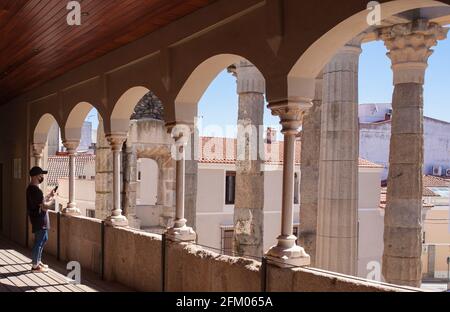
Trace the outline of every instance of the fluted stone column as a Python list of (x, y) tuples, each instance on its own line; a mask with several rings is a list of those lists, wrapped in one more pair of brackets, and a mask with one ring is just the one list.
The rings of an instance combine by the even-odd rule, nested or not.
[(136, 215), (136, 202), (137, 180), (137, 155), (136, 148), (131, 144), (126, 144), (125, 142), (124, 146), (122, 161), (123, 181), (122, 200), (123, 214), (127, 217), (128, 221), (128, 225), (133, 228), (140, 229), (140, 221)]
[(176, 213), (173, 227), (172, 227), (167, 230), (167, 235), (168, 239), (178, 242), (187, 242), (196, 240), (196, 234), (192, 228), (186, 225), (187, 221), (184, 216), (185, 200), (185, 169), (186, 147), (189, 141), (191, 134), (191, 130), (188, 125), (179, 124), (168, 127), (171, 129), (172, 135), (175, 140), (175, 143), (172, 156), (176, 158)]
[(296, 244), (297, 237), (293, 233), (293, 214), (294, 192), (294, 181), (295, 143), (301, 122), (302, 117), (305, 111), (311, 108), (312, 104), (307, 98), (300, 102), (284, 102), (270, 103), (268, 107), (272, 110), (272, 114), (280, 117), (284, 139), (283, 179), (282, 193), (281, 228), (281, 235), (277, 238), (278, 244), (270, 248), (266, 255), (269, 260), (275, 265), (280, 267), (301, 266), (305, 266), (310, 264), (310, 257), (304, 250), (304, 249)]
[(318, 188), (319, 178), (320, 143), (321, 129), (321, 117), (322, 91), (323, 73), (320, 73), (316, 80), (315, 95), (313, 102), (313, 107), (306, 112), (303, 118), (301, 142), (302, 142), (301, 155), (300, 204), (300, 233), (299, 240), (300, 244), (311, 257), (311, 266), (315, 266), (315, 260), (317, 233)]
[(113, 208), (110, 216), (105, 220), (107, 224), (114, 226), (128, 226), (128, 220), (123, 214), (122, 216), (121, 201), (121, 153), (123, 144), (126, 139), (126, 134), (108, 134), (107, 139), (111, 147), (113, 155)]
[(42, 165), (43, 151), (45, 147), (45, 143), (33, 143), (32, 146), (32, 152), (34, 160), (34, 166), (38, 166), (41, 167)]
[(66, 140), (62, 143), (66, 149), (68, 153), (69, 159), (69, 198), (68, 202), (67, 207), (64, 208), (62, 212), (67, 214), (71, 214), (75, 215), (80, 214), (80, 210), (77, 207), (75, 200), (75, 162), (76, 150), (79, 144), (79, 140)]
[(263, 142), (262, 132), (260, 128), (263, 124), (265, 81), (259, 70), (252, 64), (247, 61), (242, 61), (228, 68), (237, 77), (237, 92), (239, 96), (238, 115), (238, 129), (237, 133), (238, 145), (237, 149), (235, 197), (233, 249), (236, 255), (249, 255), (259, 257), (263, 255), (264, 197), (264, 173), (261, 169), (263, 162), (260, 156), (259, 147)]
[(358, 177), (359, 137), (358, 106), (358, 68), (362, 36), (359, 36), (343, 47), (324, 68), (323, 75), (323, 101), (322, 105), (319, 176), (319, 190), (316, 257), (316, 267), (345, 274), (357, 275)]
[(394, 91), (392, 103), (393, 108), (390, 149), (387, 200), (385, 215), (383, 266), (383, 276), (386, 282), (419, 287), (421, 283), (422, 217), (422, 185), (424, 152), (423, 133), (423, 86), (427, 62), (432, 53), (431, 48), (437, 44), (437, 40), (445, 39), (448, 29), (422, 19), (414, 22), (381, 29), (380, 36), (389, 51), (388, 55), (392, 62), (392, 67), (394, 74)]

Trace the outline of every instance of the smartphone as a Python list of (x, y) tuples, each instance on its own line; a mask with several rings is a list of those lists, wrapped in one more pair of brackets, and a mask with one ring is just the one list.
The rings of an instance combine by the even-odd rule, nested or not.
[(56, 193), (56, 191), (57, 191), (59, 186), (57, 185), (53, 190), (54, 193)]

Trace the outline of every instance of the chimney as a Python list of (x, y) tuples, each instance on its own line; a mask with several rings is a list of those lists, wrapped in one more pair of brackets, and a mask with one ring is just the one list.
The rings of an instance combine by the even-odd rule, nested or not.
[(266, 139), (266, 143), (269, 144), (275, 143), (277, 140), (277, 133), (276, 129), (272, 128), (268, 127), (270, 128), (267, 128)]

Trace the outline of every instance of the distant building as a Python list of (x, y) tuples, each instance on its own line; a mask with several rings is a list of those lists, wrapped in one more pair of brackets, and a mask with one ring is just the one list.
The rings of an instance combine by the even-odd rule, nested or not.
[[(391, 104), (361, 104), (359, 107), (360, 131), (360, 157), (382, 165), (384, 168), (382, 175), (383, 180), (387, 179), (388, 173), (389, 148), (390, 144), (391, 128), (391, 119), (392, 109)], [(429, 175), (434, 175), (445, 176), (450, 166), (450, 155), (449, 151), (450, 145), (450, 123), (427, 117), (424, 117), (424, 174)], [(450, 176), (450, 169), (447, 174)]]

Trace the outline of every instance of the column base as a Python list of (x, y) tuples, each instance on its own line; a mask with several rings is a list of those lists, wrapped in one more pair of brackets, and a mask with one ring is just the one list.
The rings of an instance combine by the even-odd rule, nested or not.
[(105, 220), (105, 224), (108, 225), (116, 227), (126, 227), (129, 225), (126, 217), (122, 215), (118, 216), (111, 216), (106, 219)]
[(166, 232), (167, 239), (177, 242), (195, 242), (197, 237), (197, 236), (194, 230), (190, 227), (188, 227), (184, 225), (183, 227), (177, 227), (179, 228), (173, 227), (168, 229)]
[(307, 266), (311, 264), (310, 257), (303, 248), (295, 244), (296, 237), (292, 235), (287, 237), (285, 236), (280, 236), (278, 239), (278, 245), (272, 246), (266, 254), (266, 258), (268, 259), (269, 263), (282, 268), (291, 268), (294, 266)]
[(67, 207), (65, 207), (62, 211), (63, 214), (74, 215), (81, 215), (81, 211), (77, 208), (75, 204), (71, 204), (69, 203)]

